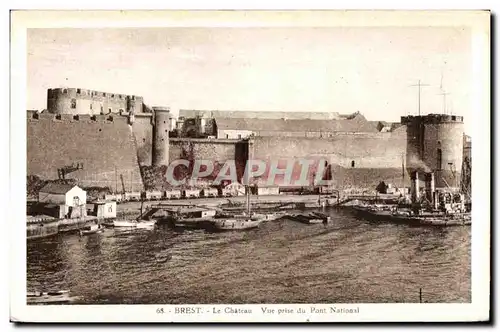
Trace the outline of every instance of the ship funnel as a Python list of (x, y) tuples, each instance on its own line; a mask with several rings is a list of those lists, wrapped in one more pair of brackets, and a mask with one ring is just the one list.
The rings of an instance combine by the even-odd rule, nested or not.
[(411, 197), (412, 203), (415, 203), (419, 201), (419, 182), (418, 173), (417, 171), (413, 171), (410, 176), (411, 180)]
[(432, 173), (426, 173), (425, 184), (426, 199), (434, 206), (435, 202), (435, 184), (434, 173), (430, 172)]

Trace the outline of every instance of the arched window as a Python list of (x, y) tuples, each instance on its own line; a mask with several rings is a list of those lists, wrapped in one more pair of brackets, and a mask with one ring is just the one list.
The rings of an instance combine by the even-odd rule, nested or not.
[(353, 159), (351, 162), (351, 167), (354, 168), (355, 166), (355, 162)]
[(442, 151), (439, 147), (437, 150), (437, 169), (440, 170), (442, 169)]

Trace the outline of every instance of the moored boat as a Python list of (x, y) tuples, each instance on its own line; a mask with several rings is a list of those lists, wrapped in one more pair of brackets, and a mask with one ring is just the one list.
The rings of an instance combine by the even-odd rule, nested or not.
[(383, 221), (423, 225), (446, 226), (471, 225), (471, 216), (470, 212), (459, 213), (427, 212), (423, 211), (417, 214), (409, 209), (399, 210), (395, 209), (391, 210), (380, 209), (368, 206), (356, 206), (354, 209), (360, 217), (372, 221)]
[(116, 220), (113, 222), (113, 226), (119, 228), (132, 228), (145, 229), (149, 229), (154, 228), (156, 224), (156, 220), (147, 221), (145, 220), (138, 221), (134, 220)]
[(321, 219), (304, 215), (300, 214), (296, 214), (298, 215), (294, 215), (292, 218), (297, 221), (306, 224), (318, 224), (323, 222)]
[(103, 232), (104, 230), (104, 229), (101, 225), (97, 224), (94, 224), (80, 230), (80, 234), (83, 235), (89, 235)]
[(122, 227), (135, 228), (137, 223), (137, 221), (133, 220), (114, 220), (113, 222), (113, 226), (116, 227)]
[(247, 185), (246, 190), (246, 212), (241, 214), (232, 214), (234, 215), (227, 214), (217, 217), (215, 217), (209, 221), (210, 223), (215, 229), (227, 231), (228, 230), (245, 230), (255, 228), (260, 226), (263, 222), (268, 220), (267, 214), (261, 214), (251, 213), (250, 208), (250, 189)]
[(150, 229), (154, 228), (156, 224), (156, 220), (151, 220), (149, 221), (144, 220), (136, 222), (136, 228), (141, 229)]
[(331, 217), (323, 213), (315, 212), (313, 212), (310, 214), (322, 220), (323, 223), (329, 223), (331, 221)]
[(266, 219), (255, 217), (248, 217), (246, 218), (229, 218), (213, 219), (211, 222), (214, 227), (219, 230), (243, 230), (255, 228), (260, 226)]
[(302, 214), (295, 214), (290, 216), (291, 219), (305, 224), (321, 224), (321, 223), (325, 224), (329, 222), (330, 221), (330, 217), (325, 215), (313, 212), (312, 213)]
[(48, 292), (43, 292), (37, 291), (27, 292), (27, 304), (33, 304), (66, 303), (71, 302), (75, 299), (70, 296), (70, 290), (60, 290), (62, 291)]

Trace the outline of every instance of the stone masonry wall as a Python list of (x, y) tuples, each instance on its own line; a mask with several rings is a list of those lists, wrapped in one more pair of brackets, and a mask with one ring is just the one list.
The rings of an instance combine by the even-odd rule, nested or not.
[(27, 122), (27, 175), (35, 175), (45, 179), (58, 179), (57, 169), (63, 167), (78, 163), (84, 163), (84, 169), (68, 174), (66, 178), (76, 178), (81, 186), (91, 186), (110, 187), (113, 191), (117, 187), (121, 192), (121, 180), (119, 176), (123, 176), (124, 184), (127, 191), (134, 190), (142, 190), (143, 186), (138, 163), (136, 149), (131, 129), (124, 117), (95, 116), (85, 115), (76, 116), (63, 114), (56, 119), (56, 115), (48, 113), (37, 114), (29, 112)]

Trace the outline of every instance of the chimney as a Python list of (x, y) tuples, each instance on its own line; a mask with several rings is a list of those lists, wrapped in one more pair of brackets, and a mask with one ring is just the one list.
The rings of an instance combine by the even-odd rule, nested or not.
[(434, 173), (430, 172), (431, 173), (426, 173), (425, 185), (426, 197), (429, 202), (434, 206), (435, 200), (435, 186)]
[(413, 171), (410, 176), (411, 180), (411, 197), (412, 203), (415, 203), (419, 201), (419, 184), (418, 173), (417, 171)]

